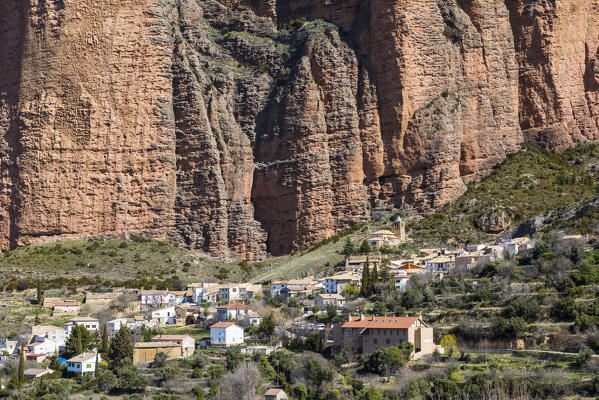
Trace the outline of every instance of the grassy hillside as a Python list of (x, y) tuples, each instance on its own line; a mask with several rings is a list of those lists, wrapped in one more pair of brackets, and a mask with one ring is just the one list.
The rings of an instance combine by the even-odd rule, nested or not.
[(103, 280), (123, 280), (141, 278), (153, 278), (162, 279), (175, 276), (191, 279), (213, 273), (221, 263), (202, 258), (188, 250), (180, 248), (173, 243), (140, 237), (133, 237), (129, 240), (103, 240), (99, 239), (79, 240), (68, 240), (25, 247), (3, 253), (0, 257), (0, 276), (5, 280), (41, 277), (47, 279), (58, 277), (77, 279), (83, 277), (99, 277)]
[(478, 216), (493, 210), (503, 211), (514, 226), (534, 216), (551, 211), (594, 196), (599, 191), (594, 179), (597, 172), (595, 163), (599, 154), (598, 144), (584, 144), (558, 155), (527, 145), (524, 151), (511, 155), (488, 176), (480, 182), (470, 184), (466, 193), (457, 200), (447, 205), (440, 210), (422, 220), (413, 222), (409, 226), (411, 237), (418, 243), (446, 243), (448, 239), (453, 238), (463, 242), (474, 242), (486, 240), (492, 237), (476, 227), (475, 221)]

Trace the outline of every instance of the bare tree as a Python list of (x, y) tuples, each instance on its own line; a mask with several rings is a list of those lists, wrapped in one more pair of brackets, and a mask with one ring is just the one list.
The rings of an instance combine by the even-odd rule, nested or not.
[(260, 396), (257, 393), (257, 389), (260, 382), (260, 373), (255, 363), (251, 362), (243, 362), (238, 368), (233, 371), (228, 373), (221, 378), (219, 383), (220, 391), (220, 399), (258, 400)]

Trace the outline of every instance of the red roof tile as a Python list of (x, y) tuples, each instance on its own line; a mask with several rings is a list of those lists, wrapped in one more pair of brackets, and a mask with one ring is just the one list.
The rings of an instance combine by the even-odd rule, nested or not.
[(233, 322), (219, 322), (209, 327), (212, 328), (227, 328), (236, 324)]
[(392, 329), (407, 329), (420, 319), (417, 317), (394, 317), (376, 316), (374, 317), (366, 317), (362, 320), (358, 317), (352, 318), (352, 321), (347, 322), (342, 325), (343, 328), (362, 328), (363, 330), (368, 329), (383, 329), (387, 328)]
[(244, 304), (238, 303), (234, 303), (230, 304), (217, 307), (217, 309), (249, 309), (250, 307)]

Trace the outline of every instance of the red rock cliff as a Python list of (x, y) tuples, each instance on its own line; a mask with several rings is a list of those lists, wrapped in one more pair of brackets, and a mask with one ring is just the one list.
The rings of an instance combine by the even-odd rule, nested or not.
[(146, 0), (4, 0), (0, 12), (0, 134), (0, 249), (56, 238), (141, 233), (172, 239), (214, 255), (261, 259), (269, 252), (279, 254), (314, 243), (369, 217), (372, 207), (414, 207), (424, 211), (436, 208), (461, 195), (467, 182), (484, 174), (526, 139), (558, 151), (578, 140), (595, 140), (599, 131), (598, 0), (569, 1), (566, 6), (547, 1), (417, 0), (251, 0), (239, 1)]

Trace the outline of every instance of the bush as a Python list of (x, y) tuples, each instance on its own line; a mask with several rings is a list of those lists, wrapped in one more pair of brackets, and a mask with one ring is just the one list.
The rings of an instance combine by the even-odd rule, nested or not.
[(401, 346), (394, 346), (387, 348), (380, 348), (376, 350), (371, 354), (366, 357), (361, 371), (373, 373), (383, 376), (388, 376), (394, 373), (395, 371), (408, 362), (413, 351), (413, 346), (410, 342), (402, 342)]
[(496, 336), (507, 339), (512, 339), (520, 337), (525, 331), (527, 326), (525, 320), (519, 317), (511, 318), (507, 319), (502, 317), (497, 317), (494, 324), (493, 330)]
[(529, 323), (534, 322), (540, 319), (542, 315), (542, 312), (540, 307), (536, 300), (532, 299), (518, 299), (510, 302), (507, 306), (502, 313), (503, 317), (508, 318), (512, 318), (519, 317), (523, 319)]

